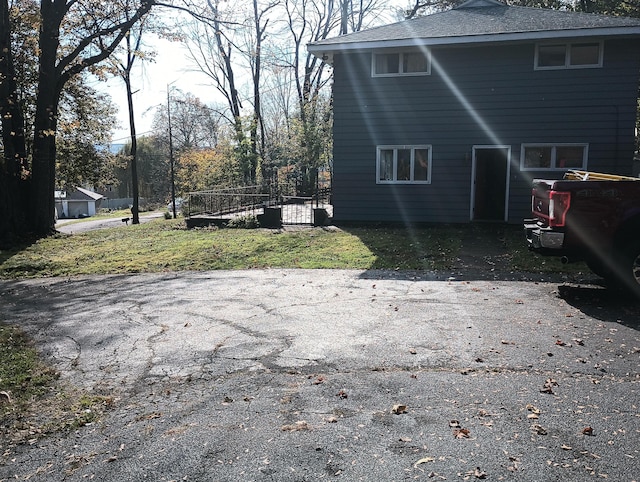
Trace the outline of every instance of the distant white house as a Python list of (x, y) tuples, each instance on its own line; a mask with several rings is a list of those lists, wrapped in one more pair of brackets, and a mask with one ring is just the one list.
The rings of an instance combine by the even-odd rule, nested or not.
[(94, 216), (99, 208), (102, 200), (104, 196), (83, 188), (77, 188), (72, 192), (68, 193), (64, 191), (55, 191), (55, 207), (58, 218), (77, 218), (90, 216)]

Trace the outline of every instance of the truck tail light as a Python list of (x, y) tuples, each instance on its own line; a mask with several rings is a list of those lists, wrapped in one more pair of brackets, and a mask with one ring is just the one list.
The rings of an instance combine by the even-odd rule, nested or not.
[(569, 209), (571, 200), (571, 195), (569, 192), (553, 191), (549, 191), (549, 226), (561, 227), (565, 225), (566, 218), (566, 214)]

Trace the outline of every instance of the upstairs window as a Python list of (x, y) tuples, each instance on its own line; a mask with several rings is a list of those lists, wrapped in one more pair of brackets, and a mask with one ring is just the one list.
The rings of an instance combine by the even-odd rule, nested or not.
[(566, 69), (579, 68), (593, 68), (602, 67), (603, 50), (603, 46), (602, 42), (586, 42), (582, 43), (537, 44), (536, 48), (535, 65), (536, 70)]
[(427, 145), (422, 145), (418, 146), (378, 146), (377, 151), (377, 184), (402, 183), (430, 183), (431, 167), (431, 146)]
[(585, 170), (587, 165), (588, 144), (526, 144), (522, 146), (521, 167), (522, 170), (563, 170), (574, 169)]
[(377, 76), (426, 75), (430, 75), (430, 63), (428, 55), (420, 51), (418, 52), (404, 52), (374, 53), (372, 59), (372, 76)]

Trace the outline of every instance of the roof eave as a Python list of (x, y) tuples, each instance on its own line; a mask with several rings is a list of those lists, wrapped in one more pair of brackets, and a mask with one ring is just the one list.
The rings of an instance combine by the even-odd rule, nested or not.
[(345, 53), (359, 51), (369, 51), (387, 48), (401, 48), (421, 46), (436, 46), (482, 44), (491, 43), (535, 41), (540, 41), (558, 39), (596, 37), (629, 37), (640, 36), (640, 26), (636, 27), (615, 27), (543, 31), (487, 34), (450, 37), (420, 38), (355, 42), (324, 44), (320, 43), (307, 45), (308, 51), (319, 58), (331, 56), (337, 53)]

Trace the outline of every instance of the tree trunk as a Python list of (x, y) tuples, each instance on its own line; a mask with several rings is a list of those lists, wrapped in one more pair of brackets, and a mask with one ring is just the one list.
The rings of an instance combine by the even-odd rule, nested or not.
[(134, 110), (130, 76), (128, 71), (123, 76), (126, 88), (128, 105), (129, 121), (131, 140), (130, 160), (131, 164), (131, 176), (133, 200), (132, 213), (132, 224), (139, 224), (139, 193), (137, 167), (137, 143), (135, 123)]
[(8, 2), (4, 0), (0, 2), (0, 76), (3, 80), (0, 84), (0, 116), (2, 124), (3, 145), (4, 155), (0, 162), (0, 204), (2, 208), (0, 218), (0, 245), (14, 242), (15, 238), (27, 232), (26, 211), (27, 194), (29, 186), (26, 177), (27, 173), (25, 136), (23, 115), (17, 97), (17, 86), (15, 80), (15, 68), (11, 48), (11, 35)]
[(59, 43), (58, 39), (61, 22), (66, 12), (66, 2), (58, 0), (41, 1), (41, 22), (39, 44), (40, 50), (38, 88), (34, 128), (31, 192), (29, 211), (31, 228), (35, 234), (45, 236), (55, 231), (54, 209), (55, 168), (57, 117), (57, 112), (61, 88), (59, 84), (61, 80), (56, 68), (57, 54)]

